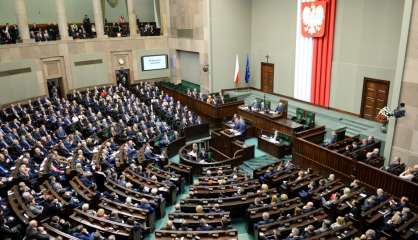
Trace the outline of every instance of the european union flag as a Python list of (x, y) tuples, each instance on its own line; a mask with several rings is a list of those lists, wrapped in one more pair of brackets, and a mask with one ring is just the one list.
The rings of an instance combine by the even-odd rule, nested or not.
[(250, 65), (249, 56), (247, 56), (246, 65), (245, 80), (246, 83), (249, 83), (251, 76), (250, 69)]

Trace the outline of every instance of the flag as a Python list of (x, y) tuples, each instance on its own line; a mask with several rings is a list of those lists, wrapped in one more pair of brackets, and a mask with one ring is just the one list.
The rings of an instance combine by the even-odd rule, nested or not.
[(250, 67), (250, 62), (249, 57), (247, 54), (246, 67), (245, 78), (245, 82), (248, 84), (250, 80), (251, 76)]
[(240, 76), (239, 61), (238, 55), (236, 55), (236, 62), (235, 69), (234, 78), (234, 82), (237, 86), (240, 82)]

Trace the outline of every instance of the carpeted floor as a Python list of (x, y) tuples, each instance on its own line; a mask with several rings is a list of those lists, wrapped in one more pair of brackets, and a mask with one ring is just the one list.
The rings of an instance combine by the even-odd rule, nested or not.
[[(273, 163), (278, 161), (278, 159), (262, 151), (257, 148), (257, 139), (255, 138), (245, 140), (245, 144), (250, 145), (256, 145), (255, 154), (255, 158), (245, 162), (240, 166), (240, 170), (246, 173), (251, 176), (254, 169), (262, 167)], [(248, 233), (248, 226), (246, 220), (242, 218), (232, 218), (232, 227), (238, 230), (238, 239), (243, 240), (253, 240), (255, 239), (253, 235)], [(175, 205), (176, 204), (166, 207), (166, 213), (164, 217), (156, 221), (156, 230), (160, 229), (165, 226), (168, 220), (168, 214), (175, 211)], [(187, 198), (189, 191), (189, 185), (186, 185), (183, 192), (178, 196), (176, 203), (179, 203), (181, 199)], [(170, 159), (170, 161), (179, 163), (179, 156), (177, 155)], [(153, 233), (147, 236), (144, 240), (154, 240), (155, 238)]]

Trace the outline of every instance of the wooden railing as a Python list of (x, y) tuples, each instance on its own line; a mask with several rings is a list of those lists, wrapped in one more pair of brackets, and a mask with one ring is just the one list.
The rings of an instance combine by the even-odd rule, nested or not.
[(200, 100), (196, 99), (174, 89), (169, 88), (159, 84), (160, 89), (167, 93), (167, 94), (171, 96), (176, 100), (180, 101), (184, 105), (188, 106), (190, 108), (198, 114), (210, 119), (211, 121), (218, 122), (222, 121), (226, 117), (233, 116), (239, 106), (244, 104), (244, 101), (238, 101), (228, 102), (224, 104), (212, 105)]
[(418, 184), (411, 181), (404, 180), (395, 175), (357, 160), (338, 153), (302, 138), (296, 138), (293, 150), (294, 159), (297, 164), (303, 167), (309, 167), (326, 174), (333, 173), (347, 181), (358, 179), (363, 184), (371, 190), (381, 188), (385, 191), (399, 198), (403, 196), (408, 197), (411, 203), (416, 206), (418, 205)]

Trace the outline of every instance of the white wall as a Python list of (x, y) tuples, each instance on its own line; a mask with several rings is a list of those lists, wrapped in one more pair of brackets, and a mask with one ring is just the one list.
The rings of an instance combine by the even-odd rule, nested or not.
[(270, 54), (269, 62), (274, 63), (275, 65), (274, 88), (274, 92), (289, 96), (293, 96), (294, 69), (296, 36), (296, 23), (297, 5), (296, 0), (261, 0), (252, 0), (251, 44), (253, 77), (252, 85), (258, 88), (260, 87), (261, 69), (261, 63), (266, 61), (265, 55)]
[(27, 99), (40, 96), (46, 94), (44, 87), (37, 79), (39, 75), (42, 75), (37, 66), (35, 60), (29, 59), (24, 60), (16, 61), (0, 64), (0, 72), (11, 71), (18, 69), (30, 68), (30, 72), (21, 73), (17, 74), (8, 74), (0, 77), (0, 107), (4, 104), (20, 101), (24, 99)]
[[(404, 0), (337, 0), (337, 7), (332, 77), (331, 84), (330, 103), (331, 107), (354, 113), (360, 113), (363, 81), (364, 77), (374, 78), (392, 81), (394, 77), (398, 50), (400, 30), (403, 12)], [(265, 60), (265, 55), (270, 54), (270, 62), (275, 64), (274, 92), (293, 97), (295, 52), (296, 42), (296, 20), (297, 8), (295, 0), (252, 0), (251, 41), (251, 50), (253, 58), (253, 86), (260, 87), (260, 62)]]
[[(105, 53), (101, 52), (95, 53), (88, 53), (76, 55), (71, 57), (71, 63), (73, 79), (73, 88), (75, 89), (105, 84), (110, 84), (111, 80), (108, 75), (107, 72), (110, 66), (108, 64), (105, 60)], [(76, 65), (75, 62), (87, 61), (91, 61), (93, 60), (100, 60), (100, 63), (84, 65)]]
[(154, 10), (154, 0), (135, 0), (134, 3), (135, 12), (137, 16), (140, 20), (142, 22), (151, 22), (155, 21)]
[(111, 6), (108, 1), (101, 1), (105, 3), (103, 7), (104, 9), (104, 14), (105, 20), (106, 18), (108, 22), (118, 22), (120, 16), (124, 16), (125, 17), (125, 21), (128, 22), (129, 21), (128, 16), (126, 1), (127, 0), (119, 0), (115, 6)]
[(236, 55), (239, 54), (240, 58), (241, 74), (242, 86), (245, 86), (244, 80), (245, 74), (245, 63), (246, 55), (250, 54), (251, 40), (251, 0), (210, 0), (210, 9), (211, 13), (210, 17), (211, 21), (211, 47), (212, 55), (211, 61), (212, 87), (212, 91), (215, 92), (223, 89), (235, 87), (233, 81), (234, 77), (235, 61)]
[(28, 22), (29, 24), (34, 23), (57, 23), (56, 5), (55, 0), (27, 0), (26, 3), (28, 18)]
[[(66, 11), (67, 21), (70, 23), (81, 23), (83, 20), (85, 15), (87, 14), (90, 19), (91, 22), (94, 22), (94, 15), (92, 1), (90, 0), (66, 0), (64, 1), (65, 5), (65, 9)], [(50, 10), (54, 10), (56, 9), (52, 9)]]
[(183, 51), (179, 51), (181, 70), (181, 79), (187, 81), (200, 85), (201, 85), (200, 74), (200, 68), (201, 70), (200, 64), (199, 53), (193, 52)]
[(330, 106), (339, 109), (355, 113), (360, 113), (364, 77), (393, 81), (394, 79), (400, 36), (400, 29), (402, 20), (404, 0), (339, 0), (337, 3), (336, 28), (334, 45), (333, 68), (332, 74)]
[(8, 23), (13, 24), (17, 24), (16, 13), (16, 11), (14, 1), (16, 0), (0, 0), (0, 24), (2, 25)]
[[(150, 22), (155, 21), (154, 12), (154, 1), (152, 0), (134, 0), (134, 10), (138, 18), (143, 22)], [(117, 5), (113, 8), (106, 0), (105, 3), (105, 8), (104, 6), (105, 12), (105, 18), (110, 22), (116, 22), (118, 21), (120, 16), (124, 16), (126, 21), (128, 21), (128, 14), (127, 9), (126, 0), (119, 0)]]

